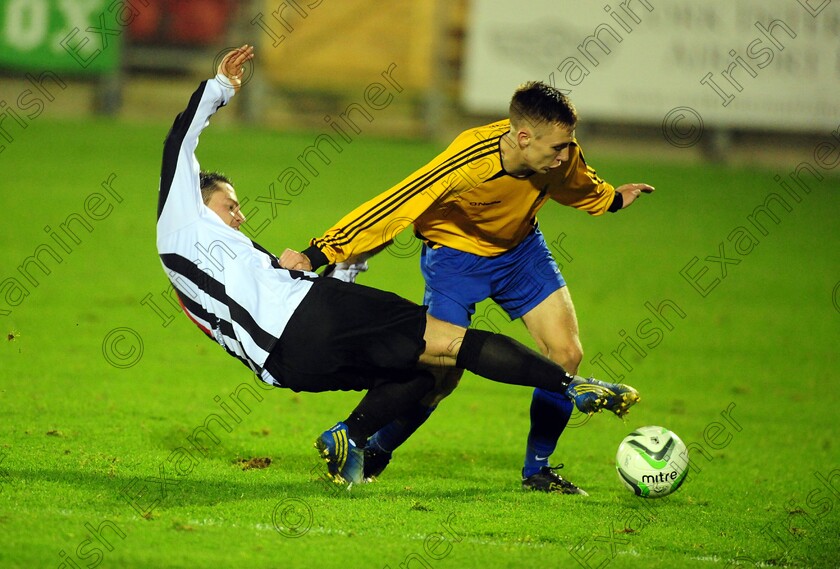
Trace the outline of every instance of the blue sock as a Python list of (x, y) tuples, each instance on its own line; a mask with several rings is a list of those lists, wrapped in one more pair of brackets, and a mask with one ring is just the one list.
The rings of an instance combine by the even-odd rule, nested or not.
[(562, 394), (537, 388), (533, 392), (530, 410), (531, 426), (528, 437), (523, 473), (524, 479), (537, 473), (541, 467), (549, 465), (549, 456), (554, 452), (559, 438), (566, 426), (572, 413), (574, 406), (572, 401)]
[(427, 419), (435, 409), (437, 405), (430, 407), (418, 404), (404, 415), (386, 425), (377, 431), (368, 441), (366, 446), (373, 447), (381, 451), (391, 453), (411, 436)]

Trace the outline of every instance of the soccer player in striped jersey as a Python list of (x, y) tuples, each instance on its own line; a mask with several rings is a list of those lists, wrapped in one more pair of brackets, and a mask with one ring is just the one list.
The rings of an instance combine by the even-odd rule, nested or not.
[(253, 48), (246, 45), (229, 52), (219, 65), (217, 76), (200, 84), (183, 112), (177, 116), (164, 144), (157, 213), (157, 246), (162, 265), (175, 290), (185, 314), (209, 337), (268, 384), (297, 391), (362, 390), (368, 391), (348, 417), (320, 435), (315, 441), (334, 481), (354, 483), (363, 480), (364, 445), (370, 435), (412, 409), (433, 388), (435, 382), (430, 370), (441, 366), (465, 368), (495, 381), (568, 392), (580, 410), (589, 413), (603, 409), (610, 397), (606, 390), (566, 373), (561, 366), (505, 336), (460, 327), (429, 316), (426, 309), (393, 294), (309, 272), (283, 269), (278, 258), (239, 231), (244, 220), (231, 179), (220, 174), (201, 171), (195, 155), (199, 137), (214, 113), (228, 102), (240, 87), (244, 64), (253, 58)]
[[(536, 213), (550, 200), (596, 216), (628, 207), (643, 192), (652, 192), (654, 187), (639, 182), (614, 188), (588, 166), (574, 134), (578, 116), (570, 100), (558, 90), (540, 82), (530, 82), (517, 89), (511, 100), (509, 119), (464, 131), (445, 151), (395, 186), (353, 210), (301, 253), (289, 249), (280, 257), (283, 267), (311, 269), (353, 258), (382, 246), (394, 237), (393, 230), (411, 220), (416, 236), (424, 241), (420, 264), (426, 283), (424, 302), (432, 316), (467, 328), (477, 303), (487, 298), (495, 300), (512, 319), (521, 318), (543, 353), (575, 374), (582, 359), (577, 320), (570, 293), (537, 225)], [(564, 493), (584, 493), (578, 487), (558, 475), (548, 462), (570, 417), (574, 403), (564, 394), (538, 388), (531, 399), (531, 423), (522, 475), (523, 488)], [(391, 453), (425, 421), (440, 400), (452, 391), (460, 379), (461, 370), (451, 370), (437, 382), (436, 393), (407, 414), (372, 437), (367, 446), (366, 475), (375, 476), (390, 462)], [(614, 395), (608, 408), (621, 417), (639, 399), (636, 391), (627, 385), (591, 381)]]

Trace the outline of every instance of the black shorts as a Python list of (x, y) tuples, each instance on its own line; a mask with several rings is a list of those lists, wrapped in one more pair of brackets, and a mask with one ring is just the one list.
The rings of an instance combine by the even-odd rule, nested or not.
[(365, 390), (388, 381), (405, 381), (414, 377), (418, 359), (425, 349), (426, 307), (417, 305), (390, 292), (328, 278), (321, 278), (316, 280), (294, 313), (265, 363), (265, 368), (286, 387), (298, 391)]

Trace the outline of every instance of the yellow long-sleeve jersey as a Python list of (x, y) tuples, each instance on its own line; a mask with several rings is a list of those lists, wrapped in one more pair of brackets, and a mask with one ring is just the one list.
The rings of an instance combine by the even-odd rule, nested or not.
[(528, 235), (536, 222), (536, 213), (549, 199), (597, 215), (605, 213), (613, 201), (615, 189), (586, 165), (581, 149), (575, 142), (570, 147), (569, 160), (545, 174), (534, 174), (525, 178), (511, 177), (502, 167), (500, 146), (503, 137), (510, 129), (509, 119), (467, 130), (460, 134), (447, 149), (427, 164), (387, 191), (357, 207), (319, 238), (313, 239), (307, 253), (315, 266), (342, 261), (373, 249), (393, 239), (396, 233), (413, 223), (416, 234), (433, 248), (444, 246), (482, 256), (496, 256), (516, 246)]

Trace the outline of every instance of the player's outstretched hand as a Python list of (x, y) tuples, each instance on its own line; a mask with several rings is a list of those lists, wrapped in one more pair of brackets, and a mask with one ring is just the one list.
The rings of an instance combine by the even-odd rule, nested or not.
[(244, 64), (254, 58), (254, 47), (244, 43), (243, 46), (231, 50), (222, 60), (219, 65), (217, 72), (225, 76), (233, 88), (238, 91), (240, 87), (244, 73)]
[(633, 183), (620, 186), (615, 190), (621, 194), (623, 199), (623, 208), (627, 207), (642, 193), (652, 193), (655, 189), (654, 187), (643, 183)]

